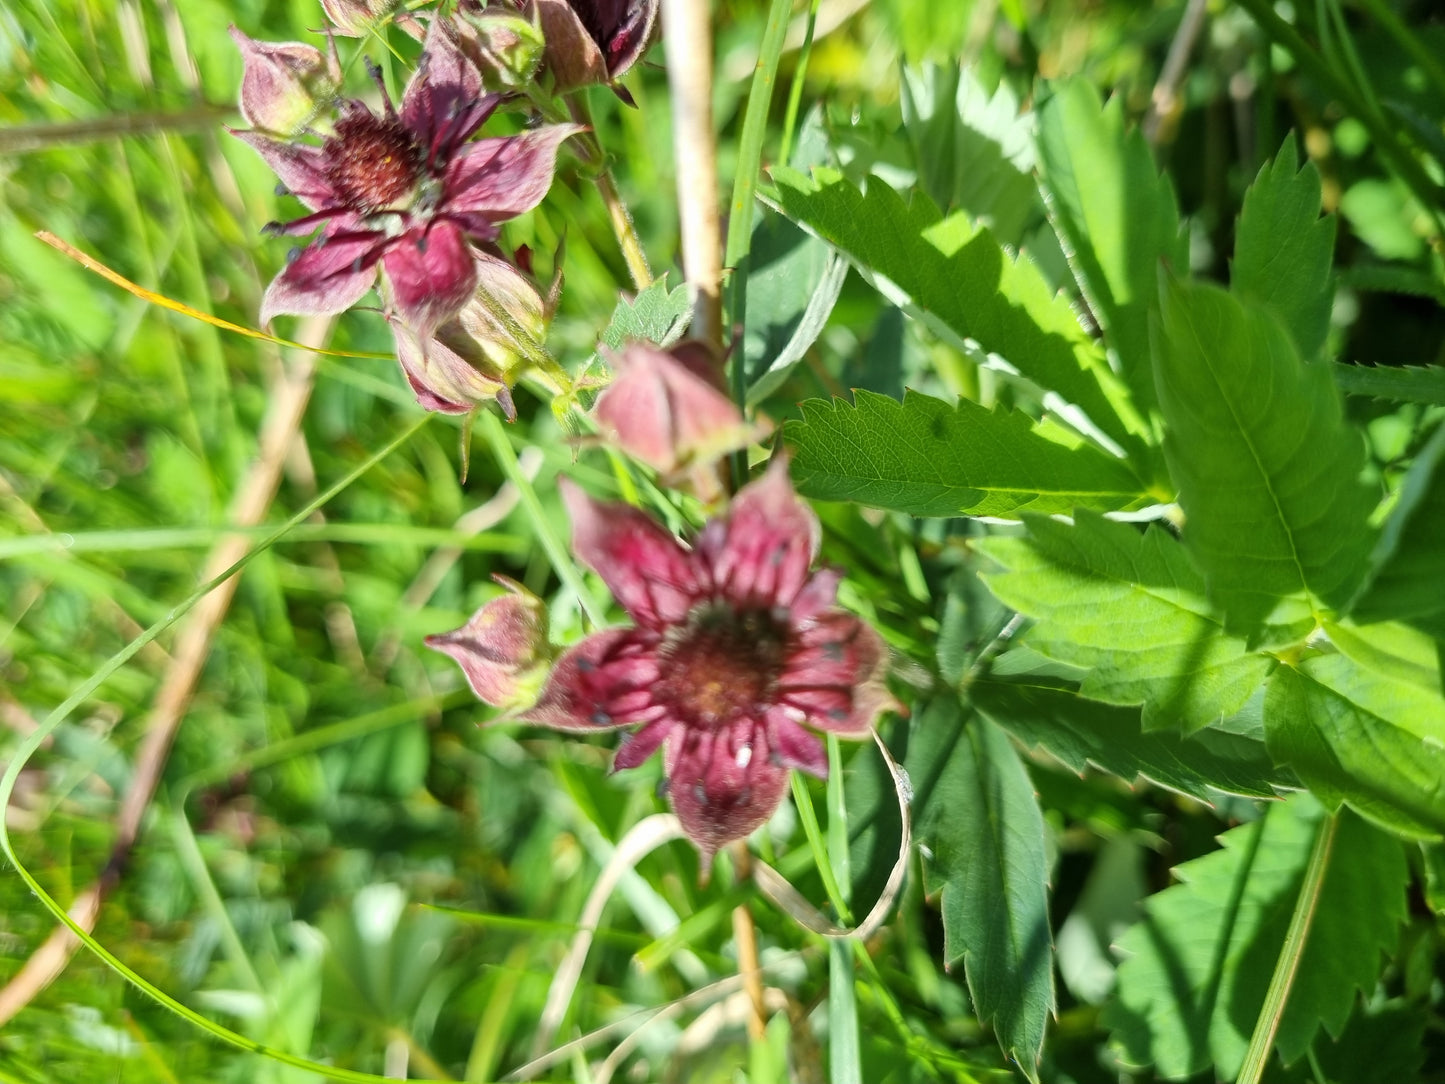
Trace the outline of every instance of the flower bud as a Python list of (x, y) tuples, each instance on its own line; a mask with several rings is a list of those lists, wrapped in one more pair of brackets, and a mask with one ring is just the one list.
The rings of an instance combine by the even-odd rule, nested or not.
[(460, 46), (482, 73), (484, 81), (490, 90), (508, 90), (524, 86), (532, 81), (543, 60), (544, 42), (541, 28), (535, 21), (519, 15), (515, 9), (495, 4), (479, 5), (474, 1), (460, 5), (456, 25)]
[(593, 414), (603, 438), (659, 472), (666, 484), (677, 485), (688, 480), (701, 499), (710, 501), (721, 495), (710, 467), (723, 456), (766, 437), (772, 428), (765, 422), (749, 422), (715, 381), (720, 368), (705, 345), (688, 341), (667, 352), (648, 344), (633, 344), (611, 359), (618, 375), (597, 399)]
[(239, 104), (242, 115), (254, 128), (288, 137), (304, 128), (335, 100), (341, 81), (341, 73), (334, 57), (328, 58), (313, 46), (300, 43), (278, 43), (255, 41), (234, 26), (228, 29), (242, 56), (244, 66)]
[(383, 25), (402, 7), (402, 0), (320, 0), (324, 13), (337, 34), (350, 37), (364, 36)]
[(553, 653), (548, 641), (548, 624), (545, 604), (519, 584), (503, 576), (493, 576), (508, 592), (482, 606), (460, 630), (426, 637), (426, 645), (451, 657), (460, 665), (473, 691), (481, 700), (508, 713), (532, 706), (550, 669)]
[(536, 13), (546, 40), (546, 65), (553, 74), (555, 91), (561, 92), (596, 83), (613, 83), (634, 65), (652, 42), (658, 22), (659, 0), (529, 0), (523, 11)]

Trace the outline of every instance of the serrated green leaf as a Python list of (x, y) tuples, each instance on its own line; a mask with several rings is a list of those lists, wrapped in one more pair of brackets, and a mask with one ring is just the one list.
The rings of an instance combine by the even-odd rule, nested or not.
[(1362, 623), (1391, 619), (1409, 622), (1439, 638), (1445, 639), (1445, 548), (1440, 544), (1445, 535), (1445, 424), (1440, 425), (1412, 464), (1400, 488), (1398, 500), (1383, 528), (1370, 558), (1364, 584), (1351, 609), (1351, 617)]
[(1005, 734), (982, 717), (966, 718), (956, 700), (948, 696), (932, 702), (916, 720), (905, 763), (914, 787), (915, 835), (933, 854), (924, 871), (930, 893), (941, 889), (946, 963), (962, 962), (978, 1019), (992, 1022), (1002, 1047), (1035, 1081), (1047, 1020), (1054, 1008), (1052, 949), (1049, 929), (1044, 824), (1028, 774)]
[(1235, 252), (1231, 270), (1231, 288), (1239, 295), (1253, 299), (1273, 311), (1289, 329), (1301, 357), (1311, 360), (1320, 354), (1328, 332), (1333, 293), (1331, 271), (1336, 225), (1334, 216), (1321, 217), (1321, 179), (1312, 161), (1297, 171), (1297, 155), (1293, 133), (1286, 138), (1275, 161), (1264, 166), (1245, 195), (1236, 230)]
[(644, 341), (666, 346), (671, 345), (680, 336), (690, 309), (687, 288), (681, 284), (669, 291), (666, 284), (666, 276), (661, 276), (630, 299), (624, 297), (618, 301), (611, 318), (599, 337), (600, 344), (616, 350), (629, 341)]
[(1238, 711), (1273, 668), (1273, 659), (1249, 651), (1241, 638), (1225, 635), (1220, 618), (1206, 600), (1204, 581), (1177, 540), (1156, 525), (1143, 531), (1080, 509), (1072, 526), (1041, 517), (1027, 516), (1028, 537), (987, 539), (980, 548), (1006, 570), (983, 577), (999, 600), (1039, 622), (1029, 630), (1024, 641), (1041, 654), (1088, 670), (1079, 692), (1084, 696), (1118, 705), (1142, 705), (1144, 730), (1181, 726), (1190, 733)]
[(1224, 610), (1228, 629), (1256, 631), (1281, 597), (1309, 592), (1333, 605), (1345, 601), (1359, 582), (1370, 541), (1367, 520), (1373, 501), (1358, 477), (1363, 459), (1362, 439), (1343, 420), (1338, 396), (1326, 366), (1302, 364), (1288, 333), (1269, 312), (1215, 287), (1166, 281), (1155, 358), (1156, 382), (1166, 423), (1165, 454), (1186, 514), (1185, 542), (1205, 574), (1212, 599)]
[(1138, 407), (1148, 413), (1156, 401), (1150, 358), (1149, 317), (1157, 309), (1159, 262), (1178, 275), (1188, 270), (1188, 241), (1181, 229), (1172, 183), (1156, 167), (1150, 150), (1138, 130), (1126, 130), (1121, 98), (1115, 97), (1104, 107), (1090, 82), (1078, 79), (1053, 87), (1053, 94), (1040, 105), (1038, 142), (1042, 181), (1052, 198), (1048, 206), (1094, 311)]
[(990, 410), (966, 399), (953, 404), (908, 390), (902, 402), (859, 389), (855, 394), (856, 406), (841, 400), (808, 400), (801, 404), (802, 419), (786, 425), (783, 439), (793, 450), (792, 475), (800, 493), (819, 500), (846, 500), (921, 516), (981, 515), (1015, 518), (1023, 510), (1045, 513), (1065, 511), (1077, 506), (1111, 509), (1137, 508), (1151, 499), (1125, 464), (1084, 443), (1072, 448), (1038, 435), (1031, 418), (1019, 412)]
[(1357, 663), (1385, 678), (1414, 684), (1432, 693), (1441, 691), (1440, 644), (1429, 635), (1403, 623), (1383, 622), (1362, 626), (1325, 621), (1323, 628), (1330, 640), (1339, 650)]
[(963, 210), (976, 219), (984, 219), (1002, 242), (1017, 246), (1029, 221), (1042, 218), (1042, 208), (1033, 178), (1032, 117), (1020, 111), (1018, 97), (1005, 81), (991, 95), (966, 65), (905, 67), (900, 89), (905, 131), (913, 144), (920, 183), (937, 206)]
[(1277, 789), (1298, 785), (1290, 772), (1275, 767), (1262, 742), (1240, 735), (1207, 728), (1188, 738), (1166, 732), (1144, 732), (1139, 710), (1116, 707), (1081, 698), (1066, 687), (1037, 680), (1014, 681), (992, 680), (977, 682), (970, 690), (970, 698), (979, 710), (1026, 745), (1040, 749), (1080, 775), (1092, 766), (1131, 783), (1141, 778), (1210, 803), (1221, 793), (1274, 798)]
[(1345, 802), (1361, 814), (1392, 830), (1417, 837), (1438, 838), (1445, 830), (1445, 699), (1414, 684), (1392, 680), (1363, 667), (1342, 654), (1307, 659), (1297, 667), (1280, 667), (1271, 678), (1265, 701), (1266, 740), (1271, 754), (1278, 762), (1290, 764), (1320, 800), (1333, 809)]
[[(1221, 849), (1175, 868), (1180, 884), (1147, 899), (1144, 919), (1125, 934), (1119, 946), (1128, 956), (1118, 969), (1117, 995), (1102, 1016), (1127, 1064), (1152, 1066), (1165, 1079), (1185, 1079), (1213, 1065), (1216, 1078), (1232, 1079), (1238, 1071), (1265, 997), (1324, 813), (1314, 798), (1304, 794), (1271, 806), (1260, 821), (1231, 830), (1220, 837)], [(1286, 1063), (1302, 1056), (1320, 1025), (1338, 1037), (1357, 999), (1356, 990), (1373, 990), (1381, 965), (1381, 952), (1394, 949), (1406, 910), (1405, 888), (1410, 877), (1402, 846), (1345, 811), (1338, 825), (1314, 916), (1275, 1041)]]
[(1126, 387), (1110, 372), (1101, 350), (1085, 333), (1067, 299), (1054, 293), (1028, 256), (1011, 257), (990, 232), (957, 213), (945, 219), (921, 192), (908, 203), (880, 181), (861, 192), (835, 171), (818, 168), (811, 179), (791, 169), (774, 170), (781, 206), (788, 215), (847, 255), (860, 269), (891, 286), (891, 299), (961, 346), (968, 339), (1004, 359), (1022, 375), (1082, 411), (1089, 422), (1122, 446), (1137, 448), (1148, 427), (1130, 401)]
[(1418, 403), (1429, 405), (1445, 405), (1445, 366), (1409, 366), (1393, 367), (1343, 363), (1334, 363), (1331, 368), (1337, 386), (1346, 394), (1403, 402)]

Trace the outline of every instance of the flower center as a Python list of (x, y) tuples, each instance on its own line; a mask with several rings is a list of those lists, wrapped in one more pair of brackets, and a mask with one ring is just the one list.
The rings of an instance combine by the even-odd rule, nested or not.
[(377, 117), (362, 108), (356, 108), (337, 122), (335, 134), (326, 142), (326, 175), (335, 192), (348, 207), (364, 216), (392, 208), (416, 188), (424, 171), (425, 153), (398, 118), (391, 116)]
[(782, 671), (786, 646), (786, 632), (766, 610), (738, 611), (722, 603), (704, 603), (690, 613), (685, 624), (670, 634), (660, 653), (662, 675), (653, 693), (655, 702), (668, 704), (681, 722), (714, 730), (745, 716), (757, 718), (774, 702), (777, 681)]

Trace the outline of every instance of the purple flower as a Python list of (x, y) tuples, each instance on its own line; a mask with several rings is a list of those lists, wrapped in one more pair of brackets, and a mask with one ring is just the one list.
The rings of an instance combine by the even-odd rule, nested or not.
[(313, 212), (289, 223), (268, 225), (268, 232), (303, 236), (322, 226), (320, 235), (293, 258), (267, 289), (260, 314), (263, 324), (278, 314), (333, 314), (351, 307), (373, 286), (379, 266), (386, 272), (396, 313), (422, 342), (464, 307), (478, 286), (478, 271), (470, 242), (487, 245), (499, 237), (498, 223), (536, 207), (551, 185), (559, 143), (579, 128), (558, 124), (511, 137), (469, 140), (498, 104), (498, 96), (484, 95), (480, 73), (460, 52), (443, 20), (433, 19), (417, 71), (405, 91), (399, 113), (387, 98), (380, 117), (356, 99), (345, 103), (332, 135), (319, 146), (282, 142), (251, 130), (233, 133), (256, 149), (278, 174), (284, 186)]
[(894, 703), (884, 684), (888, 654), (879, 636), (859, 618), (835, 606), (838, 570), (810, 571), (821, 533), (815, 515), (793, 492), (782, 458), (736, 496), (726, 517), (710, 520), (690, 550), (646, 514), (626, 505), (597, 503), (564, 480), (563, 494), (573, 519), (573, 545), (578, 558), (602, 577), (636, 625), (596, 632), (562, 654), (536, 704), (522, 719), (572, 733), (638, 725), (616, 752), (613, 769), (633, 768), (662, 748), (669, 800), (705, 862), (723, 845), (750, 833), (769, 818), (784, 797), (790, 768), (826, 776), (825, 744), (803, 724), (844, 736), (862, 737), (878, 714)]
[[(508, 420), (515, 420), (516, 410), (509, 390), (525, 372), (546, 382), (561, 371), (544, 347), (548, 323), (547, 305), (530, 280), (511, 264), (485, 253), (473, 252), (479, 287), (457, 314), (437, 327), (429, 341), (420, 338), (388, 307), (388, 319), (393, 325), (397, 358), (422, 408), (448, 414), (467, 414), (486, 402), (496, 401)], [(559, 394), (567, 386), (564, 381), (549, 380)]]
[(653, 40), (660, 0), (532, 0), (523, 11), (537, 10), (546, 42), (546, 62), (554, 76), (556, 89), (560, 92), (595, 83), (611, 83), (618, 79), (639, 60)]

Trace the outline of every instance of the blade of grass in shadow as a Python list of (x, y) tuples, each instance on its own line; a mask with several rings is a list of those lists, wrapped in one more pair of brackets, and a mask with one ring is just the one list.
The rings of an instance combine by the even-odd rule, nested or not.
[(515, 488), (541, 545), (559, 579), (576, 597), (584, 613), (596, 629), (605, 626), (605, 612), (591, 593), (552, 527), (529, 479), (523, 471), (500, 418), (491, 412), (483, 410), (481, 414), (481, 429), (501, 469)]
[[(746, 324), (746, 289), (748, 273), (748, 258), (754, 222), (753, 206), (776, 73), (786, 34), (791, 8), (791, 0), (772, 0), (748, 99), (738, 151), (737, 169), (734, 181), (724, 255), (724, 267), (730, 268), (728, 318), (732, 331), (732, 395), (740, 409), (746, 409), (746, 363), (742, 345)], [(747, 476), (746, 451), (733, 454), (733, 477), (740, 484)]]
[(1321, 822), (1285, 939), (1237, 1080), (1238, 1084), (1258, 1084), (1265, 1070), (1307, 942), (1311, 926), (1318, 907), (1340, 818), (1336, 815), (1327, 817)]

